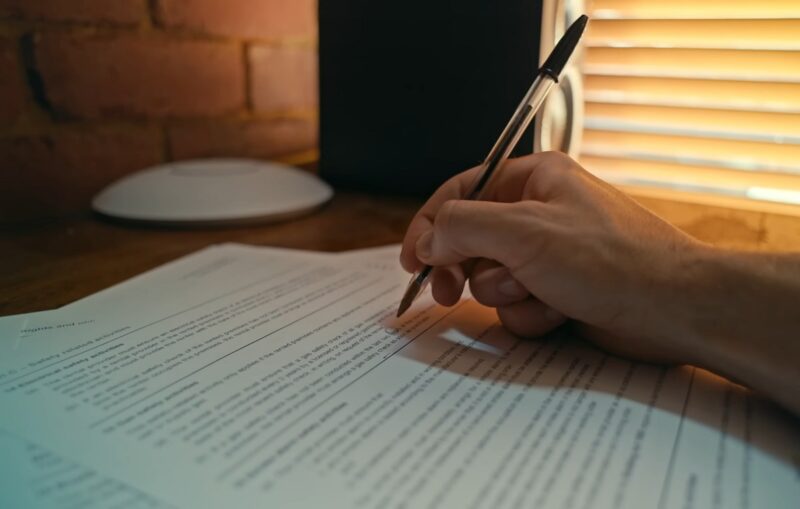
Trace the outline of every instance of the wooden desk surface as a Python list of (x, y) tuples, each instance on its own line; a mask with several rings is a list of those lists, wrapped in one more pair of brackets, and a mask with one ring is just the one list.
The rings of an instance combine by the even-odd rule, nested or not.
[(314, 214), (291, 221), (272, 225), (194, 230), (163, 229), (117, 224), (92, 216), (81, 217), (52, 224), (21, 228), (17, 231), (3, 234), (0, 240), (0, 316), (49, 309), (61, 306), (214, 243), (231, 242), (314, 250), (337, 251), (401, 242), (406, 226), (422, 201), (409, 199), (380, 197), (354, 193), (339, 192), (330, 203)]
[[(422, 200), (371, 196), (356, 193), (338, 192), (333, 201), (316, 213), (293, 221), (263, 226), (194, 230), (162, 229), (116, 224), (89, 215), (53, 224), (21, 228), (0, 236), (0, 316), (49, 309), (61, 306), (214, 243), (233, 242), (314, 250), (337, 251), (383, 245), (400, 241), (407, 225)], [(800, 251), (800, 218), (672, 201), (637, 197), (642, 204), (692, 235), (720, 246), (751, 249)]]

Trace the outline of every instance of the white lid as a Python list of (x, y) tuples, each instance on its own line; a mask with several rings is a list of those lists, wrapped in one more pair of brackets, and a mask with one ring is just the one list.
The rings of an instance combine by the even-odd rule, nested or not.
[(202, 159), (164, 164), (142, 170), (118, 180), (99, 193), (92, 202), (93, 209), (102, 214), (127, 220), (178, 223), (242, 222), (273, 221), (295, 217), (311, 211), (328, 201), (334, 195), (331, 187), (311, 173), (292, 167), (276, 163), (243, 159)]

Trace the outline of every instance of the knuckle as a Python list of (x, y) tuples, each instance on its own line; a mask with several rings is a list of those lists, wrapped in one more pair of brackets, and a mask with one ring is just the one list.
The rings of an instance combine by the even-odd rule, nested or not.
[(459, 200), (448, 200), (442, 204), (436, 216), (434, 224), (435, 231), (440, 234), (446, 236), (452, 233), (451, 231), (453, 227), (454, 219), (458, 212), (457, 211)]
[(548, 151), (540, 154), (540, 160), (543, 164), (562, 167), (573, 167), (573, 160), (569, 156), (562, 152), (556, 151)]
[(512, 208), (516, 215), (526, 218), (533, 217), (536, 213), (540, 205), (540, 203), (534, 200), (522, 200), (511, 204)]
[(543, 214), (542, 207), (542, 203), (532, 200), (524, 200), (516, 203), (512, 205), (510, 218), (513, 228), (522, 234), (535, 233), (541, 228), (540, 222), (540, 218)]
[(507, 257), (506, 264), (509, 269), (513, 273), (530, 263), (543, 251), (549, 237), (542, 215), (543, 203), (530, 200), (514, 204), (512, 209), (513, 213), (512, 226), (517, 233), (514, 237), (513, 245), (507, 246)]

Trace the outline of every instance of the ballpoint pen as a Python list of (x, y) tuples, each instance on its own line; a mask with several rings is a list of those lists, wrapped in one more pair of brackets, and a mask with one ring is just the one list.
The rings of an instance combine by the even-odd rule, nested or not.
[[(558, 82), (560, 74), (580, 40), (588, 20), (587, 15), (581, 15), (567, 30), (538, 71), (536, 78), (485, 160), (482, 164), (482, 168), (465, 199), (470, 200), (480, 199), (491, 178), (507, 159), (554, 85)], [(401, 316), (412, 304), (417, 297), (425, 288), (434, 267), (426, 265), (412, 276), (400, 303), (397, 316)]]

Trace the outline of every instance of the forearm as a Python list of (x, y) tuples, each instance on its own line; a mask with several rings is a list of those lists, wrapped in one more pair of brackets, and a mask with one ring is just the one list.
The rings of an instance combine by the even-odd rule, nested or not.
[(691, 303), (691, 309), (687, 310), (688, 328), (697, 346), (696, 351), (689, 353), (698, 365), (733, 379), (773, 399), (796, 414), (800, 416), (800, 254), (776, 254), (730, 251), (710, 248), (706, 251), (695, 274), (700, 274), (692, 286), (693, 295), (688, 295), (687, 301)]

